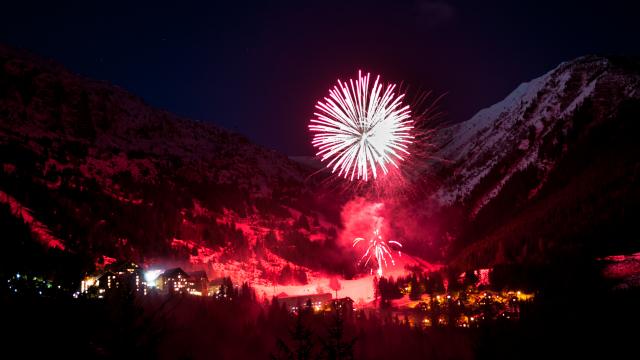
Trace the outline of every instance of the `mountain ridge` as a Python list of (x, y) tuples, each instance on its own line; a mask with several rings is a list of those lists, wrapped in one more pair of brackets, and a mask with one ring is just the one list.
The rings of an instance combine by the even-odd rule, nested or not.
[[(317, 172), (317, 162), (305, 157), (289, 157), (251, 143), (246, 137), (207, 123), (185, 119), (151, 107), (122, 88), (72, 74), (58, 64), (0, 45), (0, 190), (10, 209), (19, 205), (65, 248), (97, 258), (104, 256), (147, 261), (151, 258), (166, 257), (220, 272), (217, 262), (232, 262), (242, 271), (272, 279), (285, 264), (309, 273), (315, 269), (354, 275), (353, 255), (338, 240), (341, 207), (347, 199), (320, 186), (327, 172)], [(515, 262), (542, 261), (564, 254), (600, 256), (638, 248), (628, 233), (632, 228), (631, 214), (638, 209), (638, 147), (634, 145), (635, 117), (640, 115), (640, 61), (630, 58), (587, 56), (563, 63), (538, 78), (522, 84), (500, 102), (480, 111), (469, 120), (437, 130), (434, 157), (447, 160), (429, 167), (429, 175), (438, 179), (425, 195), (421, 189), (408, 196), (387, 199), (389, 222), (406, 249), (431, 261), (449, 260), (454, 268), (475, 268)], [(608, 242), (602, 239), (607, 232), (617, 238)]]
[[(636, 166), (633, 154), (637, 154), (637, 150), (623, 130), (615, 127), (635, 129), (631, 119), (640, 100), (640, 62), (635, 58), (584, 56), (562, 64), (538, 78), (520, 85), (502, 101), (480, 111), (468, 121), (451, 126), (440, 133), (443, 146), (436, 155), (454, 160), (443, 166), (449, 175), (433, 197), (443, 206), (460, 208), (463, 214), (460, 220), (472, 223), (459, 233), (457, 240), (465, 244), (491, 242), (486, 239), (502, 232), (502, 237), (528, 238), (529, 234), (507, 229), (518, 221), (527, 223), (519, 212), (533, 212), (540, 202), (555, 202), (551, 197), (567, 193), (559, 183), (549, 184), (561, 174), (571, 182), (573, 177), (586, 172), (590, 174), (584, 181), (610, 181), (606, 177), (619, 176), (601, 163), (601, 168), (589, 170), (591, 165), (582, 163), (596, 158), (600, 155), (589, 150), (589, 146), (599, 147), (601, 155), (620, 150), (610, 162), (628, 171)], [(474, 266), (485, 266), (530, 257), (520, 254), (523, 250), (512, 249), (513, 254), (504, 259), (504, 243), (500, 242), (472, 261)], [(473, 258), (482, 246), (474, 244), (457, 258)], [(576, 198), (555, 204), (560, 208), (574, 205)], [(571, 162), (575, 174), (567, 173), (566, 167)], [(632, 176), (618, 181), (636, 182), (637, 178)], [(565, 235), (569, 238), (587, 228), (586, 223), (583, 229)], [(583, 198), (586, 194), (577, 194), (580, 185), (570, 191)], [(632, 203), (625, 203), (625, 208), (636, 208)], [(626, 149), (621, 149), (623, 141), (628, 141)], [(557, 224), (559, 232), (563, 232), (563, 224)], [(638, 192), (627, 190), (634, 198)], [(524, 247), (534, 248), (539, 246), (531, 244)], [(534, 237), (537, 231), (529, 228)], [(603, 250), (607, 246), (597, 246)]]
[[(317, 203), (325, 201), (310, 191), (316, 180), (308, 178), (309, 169), (274, 151), (253, 144), (245, 137), (207, 123), (188, 120), (148, 106), (144, 101), (121, 88), (75, 75), (57, 64), (2, 46), (0, 50), (0, 154), (3, 166), (0, 170), (0, 189), (26, 209), (70, 250), (98, 257), (104, 256), (133, 259), (141, 262), (154, 257), (178, 257), (199, 266), (211, 267), (214, 260), (241, 258), (245, 256), (260, 257), (252, 266), (270, 268), (257, 262), (270, 258), (280, 267), (293, 260), (314, 267), (319, 262), (300, 252), (288, 250), (291, 241), (298, 241), (301, 249), (305, 246), (317, 247), (328, 254), (337, 251), (335, 223)], [(186, 237), (189, 241), (189, 247), (175, 246)], [(280, 255), (264, 253), (272, 250)], [(200, 257), (199, 251), (210, 255)], [(271, 241), (266, 250), (265, 241)]]

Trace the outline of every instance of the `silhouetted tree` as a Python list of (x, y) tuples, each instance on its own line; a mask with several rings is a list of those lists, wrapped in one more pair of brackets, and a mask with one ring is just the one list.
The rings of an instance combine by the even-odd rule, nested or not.
[(346, 359), (353, 359), (353, 346), (357, 338), (345, 339), (345, 324), (344, 313), (337, 308), (337, 304), (335, 301), (332, 306), (332, 315), (331, 322), (327, 330), (327, 337), (321, 340), (323, 346), (324, 354), (323, 353), (325, 359), (333, 360)]
[(415, 301), (420, 299), (423, 291), (421, 284), (415, 276), (411, 276), (409, 284), (410, 284), (410, 288), (409, 297), (410, 299)]

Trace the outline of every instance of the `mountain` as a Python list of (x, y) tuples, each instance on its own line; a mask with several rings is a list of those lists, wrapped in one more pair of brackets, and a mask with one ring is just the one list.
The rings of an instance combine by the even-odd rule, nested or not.
[(438, 204), (436, 213), (450, 215), (448, 230), (453, 234), (445, 245), (452, 261), (463, 267), (478, 267), (511, 262), (542, 261), (564, 254), (599, 255), (639, 249), (634, 216), (639, 211), (640, 197), (639, 187), (640, 151), (638, 136), (640, 112), (640, 61), (631, 58), (586, 56), (562, 64), (540, 77), (519, 86), (501, 102), (480, 111), (467, 121), (441, 129), (438, 134), (440, 147), (434, 156), (445, 160), (437, 168), (439, 183), (429, 200)]
[[(151, 107), (119, 87), (81, 77), (56, 64), (21, 51), (0, 45), (0, 222), (12, 244), (0, 260), (2, 267), (15, 268), (21, 256), (34, 251), (26, 239), (34, 239), (55, 251), (78, 255), (83, 263), (98, 267), (117, 258), (152, 264), (161, 261), (183, 264), (219, 275), (232, 273), (257, 282), (268, 279), (286, 283), (304, 283), (320, 271), (351, 275), (355, 273), (350, 246), (340, 246), (341, 213), (350, 193), (321, 186), (326, 175), (310, 157), (288, 157), (256, 145), (240, 135), (207, 123), (190, 120)], [(384, 197), (384, 217), (394, 238), (404, 243), (403, 250), (431, 261), (448, 261), (453, 268), (467, 269), (517, 263), (538, 263), (571, 257), (592, 258), (639, 251), (634, 215), (640, 212), (640, 148), (637, 143), (640, 113), (640, 61), (634, 58), (586, 56), (559, 65), (548, 73), (518, 87), (502, 101), (479, 112), (469, 120), (434, 131), (434, 163), (411, 189), (377, 196), (369, 194), (374, 206)], [(367, 195), (361, 186), (350, 195)]]
[[(339, 199), (334, 196), (323, 198), (312, 193), (315, 179), (307, 179), (312, 170), (278, 153), (253, 144), (243, 136), (207, 123), (182, 118), (165, 111), (152, 108), (141, 99), (116, 86), (78, 76), (58, 65), (22, 51), (0, 45), (0, 205), (4, 204), (3, 214), (28, 224), (33, 237), (48, 246), (88, 256), (99, 265), (110, 258), (127, 258), (143, 262), (159, 258), (186, 261), (209, 270), (219, 262), (234, 262), (242, 270), (265, 278), (285, 265), (342, 270), (335, 240)], [(303, 250), (314, 250), (321, 260), (312, 257)]]

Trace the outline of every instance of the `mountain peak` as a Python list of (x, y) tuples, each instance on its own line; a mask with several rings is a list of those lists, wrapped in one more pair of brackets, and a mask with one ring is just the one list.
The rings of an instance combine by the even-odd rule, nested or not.
[[(606, 253), (611, 250), (626, 251), (629, 239), (625, 229), (631, 224), (626, 214), (634, 212), (639, 194), (633, 188), (635, 161), (640, 155), (636, 145), (637, 119), (640, 114), (640, 63), (637, 58), (595, 56), (591, 55), (565, 62), (543, 75), (520, 85), (500, 102), (480, 111), (467, 121), (442, 129), (437, 136), (442, 144), (435, 156), (446, 160), (439, 170), (442, 183), (432, 196), (451, 225), (452, 239), (450, 254), (468, 266), (483, 266), (538, 257), (554, 248), (555, 253), (571, 248), (575, 251), (591, 253)], [(614, 190), (622, 197), (616, 200), (598, 192), (600, 188), (607, 188), (609, 195)], [(616, 218), (619, 226), (612, 227), (608, 218)], [(605, 227), (609, 233), (603, 236)]]
[[(571, 126), (571, 115), (587, 101), (596, 101), (602, 116), (612, 113), (622, 99), (639, 98), (640, 67), (628, 67), (634, 61), (590, 55), (565, 62), (540, 77), (521, 84), (503, 100), (480, 111), (469, 120), (444, 129), (439, 136), (444, 144), (437, 155), (454, 163), (456, 168), (452, 182), (441, 190), (438, 197), (446, 204), (467, 199), (476, 186), (497, 166), (504, 167), (505, 176), (492, 187), (488, 187), (475, 206), (475, 213), (499, 190), (515, 171), (521, 170), (534, 163), (547, 168), (551, 168), (553, 159), (545, 159), (539, 155), (540, 147), (553, 129), (565, 131)], [(509, 157), (514, 157), (509, 161), (505, 161)]]
[[(0, 46), (0, 156), (3, 165), (0, 169), (0, 202), (26, 209), (29, 217), (13, 212), (17, 220), (37, 225), (36, 233), (47, 235), (42, 242), (52, 244), (52, 238), (69, 250), (96, 257), (130, 258), (139, 261), (163, 257), (213, 269), (213, 262), (245, 261), (249, 269), (236, 270), (266, 276), (278, 266), (294, 260), (303, 262), (300, 251), (291, 251), (290, 240), (301, 246), (311, 243), (311, 238), (321, 241), (336, 235), (334, 225), (322, 215), (324, 210), (317, 206), (310, 190), (316, 182), (308, 177), (312, 170), (275, 151), (253, 144), (243, 136), (207, 123), (187, 119), (151, 107), (142, 100), (119, 87), (81, 77), (54, 63), (6, 46)], [(301, 229), (295, 227), (296, 221), (315, 224)], [(322, 251), (337, 251), (335, 242), (324, 247)], [(317, 266), (317, 262), (309, 260), (306, 265)], [(265, 246), (265, 237), (271, 242)]]

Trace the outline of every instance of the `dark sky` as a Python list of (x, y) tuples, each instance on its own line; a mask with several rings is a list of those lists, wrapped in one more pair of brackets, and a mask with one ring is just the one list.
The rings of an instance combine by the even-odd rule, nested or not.
[(310, 136), (306, 128), (316, 100), (325, 95), (338, 77), (345, 79), (355, 75), (358, 69), (381, 74), (385, 80), (408, 83), (416, 87), (448, 94), (441, 106), (449, 121), (463, 121), (479, 110), (500, 100), (520, 83), (542, 74), (564, 61), (585, 54), (640, 54), (639, 5), (634, 1), (463, 1), (429, 0), (395, 1), (248, 1), (200, 2), (175, 1), (173, 6), (156, 2), (132, 4), (92, 0), (75, 3), (16, 1), (0, 5), (0, 41), (59, 61), (72, 71), (119, 85), (140, 96), (152, 105), (188, 117), (212, 122), (244, 134), (259, 143), (292, 155), (311, 155)]

